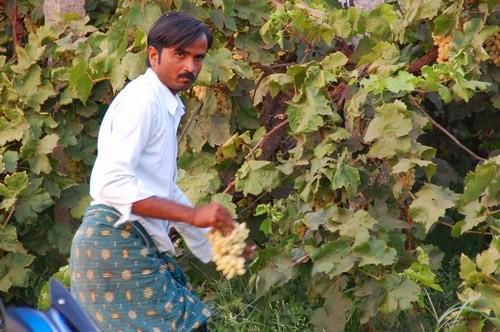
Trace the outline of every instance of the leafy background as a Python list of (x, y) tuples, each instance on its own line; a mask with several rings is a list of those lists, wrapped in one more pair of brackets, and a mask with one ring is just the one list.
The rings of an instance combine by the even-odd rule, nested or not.
[[(180, 240), (178, 257), (204, 299), (218, 313), (212, 324), (219, 330), (319, 331), (432, 330), (492, 330), (499, 327), (499, 261), (500, 137), (497, 53), (483, 47), (492, 40), (500, 43), (496, 1), (426, 1), (420, 0), (378, 1), (378, 6), (361, 1), (346, 9), (336, 1), (274, 1), (262, 0), (164, 1), (130, 0), (86, 1), (86, 17), (66, 14), (61, 25), (44, 25), (43, 0), (0, 1), (0, 209), (0, 295), (7, 304), (47, 307), (47, 281), (52, 275), (69, 283), (68, 259), (71, 239), (90, 200), (88, 196), (88, 178), (96, 153), (96, 137), (101, 119), (114, 95), (128, 82), (145, 71), (146, 34), (155, 19), (168, 10), (184, 10), (204, 21), (214, 32), (214, 42), (195, 87), (181, 95), (189, 109), (180, 131), (179, 183), (196, 205), (219, 200), (252, 229), (250, 241), (258, 245), (257, 255), (249, 264), (249, 273), (234, 281), (224, 281), (211, 266), (202, 266), (186, 253)], [(432, 36), (452, 36), (450, 61), (440, 64)]]

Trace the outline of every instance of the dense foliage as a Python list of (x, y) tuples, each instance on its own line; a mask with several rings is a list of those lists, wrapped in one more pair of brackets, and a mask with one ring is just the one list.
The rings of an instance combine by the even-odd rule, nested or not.
[[(145, 70), (145, 36), (152, 23), (163, 11), (181, 9), (203, 20), (214, 30), (215, 38), (196, 87), (182, 95), (189, 109), (180, 132), (179, 184), (196, 205), (219, 200), (251, 228), (251, 239), (260, 247), (250, 266), (249, 280), (239, 277), (245, 302), (273, 298), (283, 315), (299, 305), (302, 326), (321, 330), (383, 330), (413, 326), (419, 329), (486, 330), (499, 326), (500, 191), (499, 51), (498, 9), (495, 1), (389, 0), (373, 9), (362, 4), (345, 9), (337, 1), (217, 0), (205, 1), (187, 0), (167, 1), (127, 0), (87, 1), (87, 18), (65, 15), (64, 25), (43, 25), (42, 0), (0, 1), (0, 215), (0, 291), (4, 302), (33, 305), (47, 279), (67, 264), (71, 238), (88, 203), (88, 178), (96, 153), (96, 137), (100, 121), (115, 93)], [(221, 300), (229, 286), (221, 280), (211, 298)], [(202, 280), (197, 269), (190, 270), (193, 280)], [(243, 311), (249, 307), (234, 305), (234, 310)], [(57, 275), (69, 277), (65, 267)]]

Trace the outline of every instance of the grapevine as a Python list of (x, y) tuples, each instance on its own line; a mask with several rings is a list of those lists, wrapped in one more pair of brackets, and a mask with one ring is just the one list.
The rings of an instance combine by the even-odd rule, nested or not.
[(68, 159), (66, 165), (66, 169), (69, 177), (73, 180), (78, 183), (84, 183), (86, 178), (85, 173), (86, 168), (83, 162), (81, 161), (77, 161), (72, 159)]
[(192, 88), (194, 95), (199, 101), (203, 101), (206, 93), (207, 88), (203, 86), (193, 86)]
[(217, 230), (212, 229), (206, 236), (212, 245), (213, 261), (216, 265), (216, 269), (222, 272), (227, 279), (231, 279), (237, 275), (243, 275), (245, 272), (244, 263), (245, 265), (245, 260), (242, 256), (245, 246), (245, 239), (248, 237), (249, 231), (246, 227), (246, 223), (236, 224), (236, 226), (228, 236), (224, 236)]
[(448, 63), (449, 61), (449, 52), (452, 48), (451, 43), (453, 41), (452, 36), (440, 36), (432, 35), (433, 41), (434, 41), (434, 45), (438, 46), (438, 56), (437, 63)]
[(496, 66), (500, 66), (500, 32), (498, 32), (492, 37), (486, 41), (485, 45), (485, 49), (491, 58), (490, 61)]

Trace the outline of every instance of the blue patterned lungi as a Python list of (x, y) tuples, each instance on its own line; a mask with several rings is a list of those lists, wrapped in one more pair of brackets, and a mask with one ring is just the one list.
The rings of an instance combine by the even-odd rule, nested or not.
[(187, 331), (198, 330), (203, 331), (206, 327), (206, 323), (211, 314), (209, 310), (194, 293), (183, 272), (171, 257), (163, 253), (159, 253), (152, 239), (138, 222), (128, 223), (119, 227), (112, 226), (120, 216), (118, 211), (105, 205), (96, 205), (88, 208), (82, 222), (73, 239), (70, 258), (71, 288), (72, 294), (101, 327), (105, 331)]

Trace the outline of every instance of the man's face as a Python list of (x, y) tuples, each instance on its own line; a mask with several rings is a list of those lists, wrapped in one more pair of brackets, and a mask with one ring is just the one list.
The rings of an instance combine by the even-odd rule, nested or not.
[(151, 46), (148, 47), (148, 55), (152, 69), (163, 84), (169, 88), (174, 95), (180, 91), (189, 89), (193, 84), (202, 68), (204, 58), (208, 48), (207, 37), (203, 34), (198, 40), (184, 49), (180, 50), (175, 47), (164, 48), (161, 53), (161, 59), (158, 50)]

